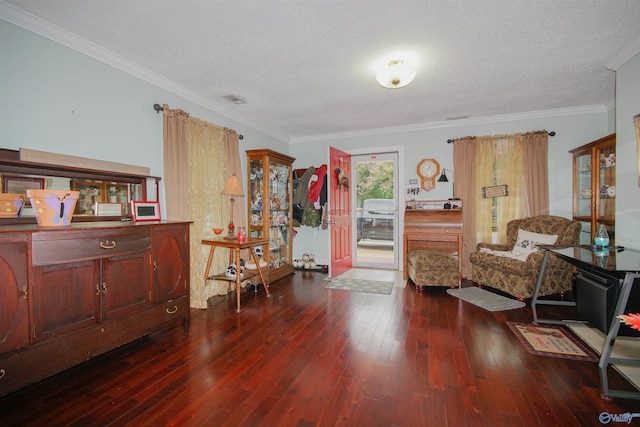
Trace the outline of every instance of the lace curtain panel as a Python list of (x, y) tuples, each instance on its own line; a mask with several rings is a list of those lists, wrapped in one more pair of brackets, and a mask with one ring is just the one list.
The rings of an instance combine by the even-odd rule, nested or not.
[[(507, 223), (513, 219), (548, 213), (549, 196), (548, 185), (548, 133), (544, 130), (531, 133), (458, 138), (454, 142), (454, 169), (456, 176), (456, 196), (464, 200), (463, 219), (465, 226), (463, 232), (463, 277), (471, 278), (471, 266), (468, 261), (469, 254), (475, 250), (478, 242), (492, 242), (494, 230), (498, 231), (498, 242), (505, 241), (506, 235)], [(508, 185), (508, 197), (482, 197), (482, 188), (496, 185)]]
[[(225, 281), (205, 281), (203, 277), (209, 248), (202, 245), (201, 239), (213, 236), (210, 228), (217, 227), (226, 228), (229, 221), (230, 198), (221, 194), (228, 176), (234, 173), (238, 176), (242, 188), (244, 188), (240, 166), (238, 136), (236, 132), (188, 115), (180, 110), (170, 110), (165, 104), (163, 127), (164, 152), (165, 196), (167, 204), (167, 220), (191, 220), (190, 235), (190, 307), (195, 308), (206, 309), (209, 297), (227, 293), (230, 285)], [(246, 226), (244, 198), (240, 197), (235, 200), (234, 211), (234, 224)], [(228, 263), (227, 255), (217, 254), (212, 265), (212, 271), (224, 271)]]

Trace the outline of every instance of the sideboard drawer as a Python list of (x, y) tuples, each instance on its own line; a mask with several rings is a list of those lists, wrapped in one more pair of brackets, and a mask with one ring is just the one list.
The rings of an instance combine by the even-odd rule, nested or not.
[(70, 262), (108, 257), (147, 250), (151, 245), (150, 231), (148, 227), (115, 231), (113, 230), (92, 230), (85, 233), (76, 233), (68, 239), (66, 233), (59, 232), (39, 233), (34, 233), (32, 246), (33, 250), (32, 255), (33, 265), (43, 265), (61, 262)]
[(420, 233), (412, 234), (409, 240), (416, 241), (431, 241), (452, 242), (457, 242), (461, 236), (457, 234), (452, 234)]
[(461, 234), (461, 228), (455, 227), (448, 228), (440, 227), (433, 228), (421, 227), (405, 227), (405, 233), (417, 234), (421, 235), (422, 234)]

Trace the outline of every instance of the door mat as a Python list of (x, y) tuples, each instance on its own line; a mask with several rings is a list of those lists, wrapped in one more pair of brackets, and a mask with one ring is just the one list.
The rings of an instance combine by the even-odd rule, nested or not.
[(560, 358), (593, 362), (597, 362), (600, 358), (595, 352), (569, 331), (569, 329), (561, 325), (546, 325), (544, 326), (512, 322), (507, 322), (507, 324), (525, 348), (531, 353), (536, 355)]
[(465, 301), (480, 307), (489, 311), (501, 311), (521, 308), (525, 306), (524, 302), (511, 299), (474, 286), (471, 287), (450, 289), (447, 289), (446, 293)]
[(325, 286), (325, 289), (332, 289), (359, 292), (381, 294), (390, 295), (394, 286), (394, 282), (378, 281), (364, 279), (346, 278), (333, 278), (327, 286)]

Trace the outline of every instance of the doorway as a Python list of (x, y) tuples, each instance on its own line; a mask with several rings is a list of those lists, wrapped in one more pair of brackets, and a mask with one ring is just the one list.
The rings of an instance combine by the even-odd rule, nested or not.
[(352, 227), (353, 267), (392, 269), (398, 269), (398, 240), (399, 232), (397, 187), (398, 183), (397, 169), (398, 157), (397, 152), (385, 153), (352, 155), (351, 164), (352, 177), (353, 181), (352, 204), (355, 208), (352, 221)]

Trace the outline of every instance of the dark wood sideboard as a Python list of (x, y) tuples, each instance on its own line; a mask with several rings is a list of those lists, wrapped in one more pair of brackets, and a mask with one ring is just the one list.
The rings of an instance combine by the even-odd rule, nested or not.
[(0, 299), (3, 308), (0, 317), (0, 396), (4, 395), (165, 327), (182, 324), (186, 334), (189, 320), (189, 222), (124, 223), (112, 222), (74, 223), (67, 227), (40, 227), (28, 224), (0, 226)]
[(459, 266), (459, 283), (462, 279), (462, 209), (406, 209), (404, 216), (404, 235), (403, 255), (404, 279), (407, 280), (407, 255), (409, 251), (423, 249), (438, 250), (448, 254), (457, 254)]

